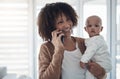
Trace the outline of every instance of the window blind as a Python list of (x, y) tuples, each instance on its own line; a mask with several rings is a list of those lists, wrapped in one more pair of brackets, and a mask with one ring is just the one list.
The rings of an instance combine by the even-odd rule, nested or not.
[(28, 24), (29, 20), (28, 12), (29, 14), (28, 7), (28, 0), (0, 0), (0, 66), (6, 66), (7, 68), (7, 72), (10, 73), (14, 73), (18, 75), (18, 76), (23, 74), (25, 75), (29, 75), (30, 73), (30, 65), (29, 67), (30, 59), (29, 53), (30, 47), (29, 47), (30, 45), (29, 40), (32, 40), (29, 37), (29, 28), (30, 30), (29, 23)]

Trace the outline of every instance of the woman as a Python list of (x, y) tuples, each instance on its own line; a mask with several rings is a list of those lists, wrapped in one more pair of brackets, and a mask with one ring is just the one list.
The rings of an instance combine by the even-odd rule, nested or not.
[[(81, 63), (79, 62), (82, 55), (85, 50), (84, 39), (82, 38), (73, 37), (71, 36), (72, 30), (77, 24), (77, 15), (73, 8), (68, 4), (66, 3), (58, 2), (56, 3), (46, 4), (46, 6), (42, 8), (41, 12), (39, 13), (38, 20), (39, 33), (43, 40), (47, 41), (41, 45), (39, 56), (39, 79), (85, 79), (85, 69), (82, 69), (79, 64)], [(103, 79), (102, 78), (105, 74), (105, 70), (97, 64), (93, 62), (91, 62), (88, 64), (89, 70), (90, 72), (99, 79)]]

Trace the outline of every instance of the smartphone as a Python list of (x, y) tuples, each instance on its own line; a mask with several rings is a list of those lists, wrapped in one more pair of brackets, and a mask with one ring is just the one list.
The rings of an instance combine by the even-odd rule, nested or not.
[[(64, 36), (61, 36), (61, 40), (63, 44), (64, 41)], [(56, 35), (59, 36), (59, 35), (60, 34)]]
[(64, 36), (61, 36), (61, 40), (63, 44), (64, 42)]

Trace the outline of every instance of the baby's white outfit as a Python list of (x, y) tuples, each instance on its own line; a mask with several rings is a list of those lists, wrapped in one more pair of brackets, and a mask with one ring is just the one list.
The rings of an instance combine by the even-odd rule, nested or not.
[[(85, 40), (86, 50), (82, 57), (81, 58), (81, 62), (86, 63), (87, 63), (91, 60), (97, 63), (102, 67), (105, 69), (106, 73), (110, 71), (112, 68), (111, 62), (110, 55), (108, 51), (107, 45), (103, 37), (104, 36), (99, 35), (98, 36), (94, 36)], [(86, 79), (96, 79), (87, 69), (86, 75)]]

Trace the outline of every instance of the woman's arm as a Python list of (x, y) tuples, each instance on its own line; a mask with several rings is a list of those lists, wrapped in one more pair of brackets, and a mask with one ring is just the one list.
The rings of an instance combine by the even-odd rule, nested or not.
[(104, 69), (105, 68), (103, 68), (98, 64), (94, 62), (89, 62), (88, 65), (89, 66), (88, 69), (96, 78), (97, 76), (97, 79), (102, 79), (106, 77), (106, 73)]
[[(63, 50), (62, 49), (58, 51), (53, 51), (55, 50), (48, 50), (52, 47), (50, 46), (42, 45), (40, 50), (39, 57), (39, 79), (60, 79), (61, 71), (61, 67), (63, 56), (62, 54)], [(51, 52), (52, 51), (53, 55), (52, 56)], [(56, 53), (53, 53), (54, 52)]]
[[(60, 79), (61, 72), (62, 60), (63, 60), (64, 46), (62, 42), (61, 41), (61, 37), (63, 34), (57, 29), (58, 30), (54, 30), (52, 33), (52, 38), (51, 42), (44, 44), (41, 46), (39, 58), (39, 72), (40, 70), (39, 75), (39, 79)], [(59, 33), (59, 37), (58, 35)]]

